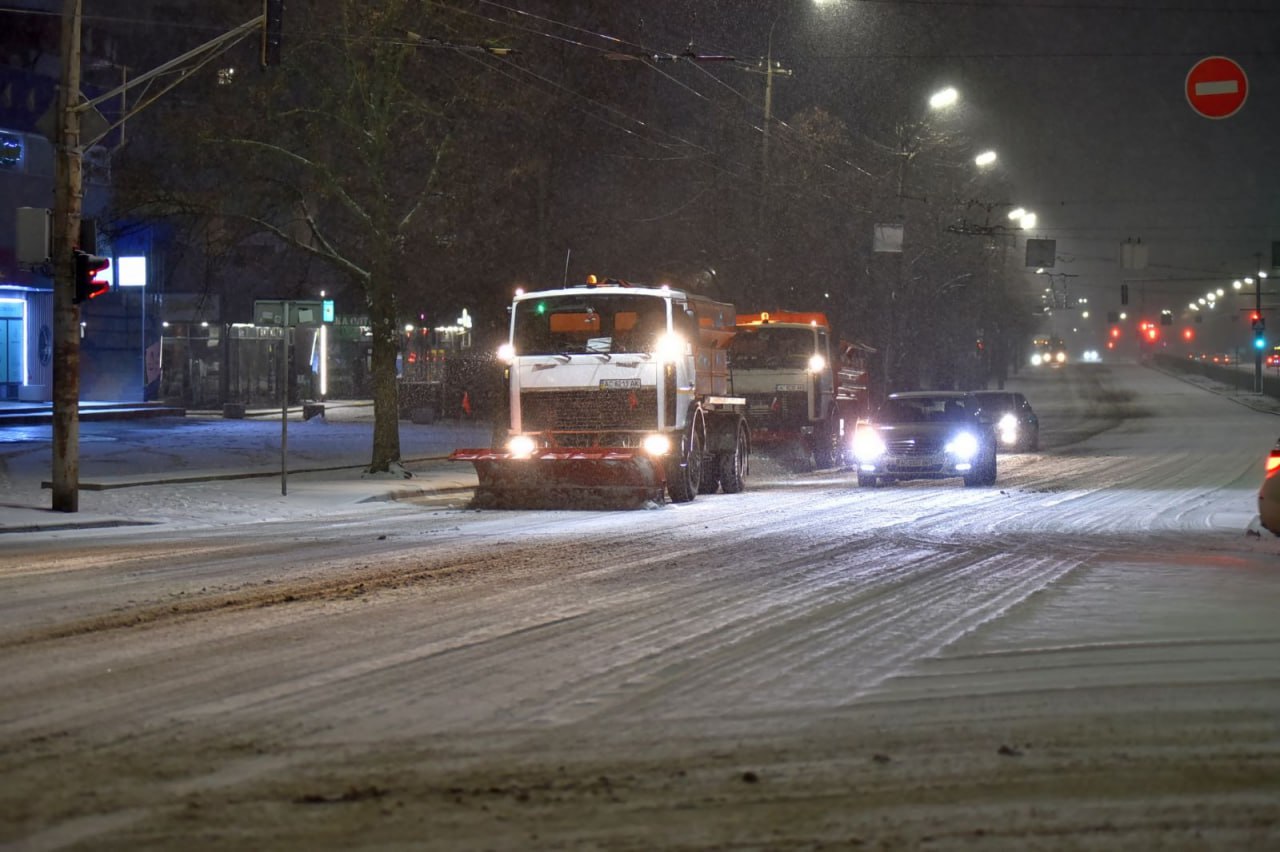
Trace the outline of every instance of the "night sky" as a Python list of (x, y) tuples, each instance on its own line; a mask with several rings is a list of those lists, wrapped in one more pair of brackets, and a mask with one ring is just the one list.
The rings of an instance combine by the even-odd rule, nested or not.
[[(675, 38), (682, 26), (697, 48), (757, 56), (765, 53), (770, 22), (774, 23), (774, 55), (795, 73), (776, 87), (775, 113), (781, 119), (812, 103), (833, 111), (856, 130), (878, 92), (919, 93), (920, 102), (941, 83), (961, 89), (965, 109), (953, 118), (967, 135), (999, 151), (1001, 171), (1018, 197), (988, 199), (1025, 205), (1039, 214), (1037, 236), (1057, 239), (1057, 266), (1074, 295), (1088, 297), (1096, 315), (1117, 308), (1121, 278), (1158, 278), (1132, 290), (1159, 305), (1180, 309), (1215, 281), (1224, 282), (1252, 272), (1257, 252), (1269, 268), (1271, 241), (1280, 238), (1280, 124), (1278, 118), (1280, 5), (1262, 0), (1099, 0), (1095, 2), (985, 2), (828, 0), (824, 3), (751, 4), (752, 12), (742, 16), (742, 3), (699, 3), (666, 21)], [(1186, 75), (1196, 61), (1216, 54), (1236, 59), (1249, 77), (1246, 105), (1232, 117), (1214, 121), (1194, 113), (1183, 93)], [(1150, 247), (1148, 269), (1124, 271), (1119, 263), (1120, 243), (1137, 238)]]

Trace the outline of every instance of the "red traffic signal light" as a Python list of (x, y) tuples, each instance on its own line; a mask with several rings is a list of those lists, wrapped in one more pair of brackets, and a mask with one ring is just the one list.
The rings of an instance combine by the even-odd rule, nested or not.
[(110, 266), (110, 259), (75, 250), (74, 255), (75, 277), (75, 293), (72, 301), (77, 304), (97, 297), (109, 291), (111, 286), (109, 281), (99, 279), (97, 275)]

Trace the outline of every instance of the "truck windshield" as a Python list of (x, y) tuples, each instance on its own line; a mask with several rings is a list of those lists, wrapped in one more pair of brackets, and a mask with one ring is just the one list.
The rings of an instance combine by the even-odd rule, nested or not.
[(730, 344), (730, 361), (733, 367), (743, 369), (807, 369), (811, 357), (818, 351), (815, 330), (807, 327), (786, 327), (750, 326), (739, 328)]
[(667, 331), (667, 300), (656, 296), (585, 293), (524, 300), (515, 303), (514, 348), (519, 355), (598, 353), (638, 353), (653, 352), (656, 338)]

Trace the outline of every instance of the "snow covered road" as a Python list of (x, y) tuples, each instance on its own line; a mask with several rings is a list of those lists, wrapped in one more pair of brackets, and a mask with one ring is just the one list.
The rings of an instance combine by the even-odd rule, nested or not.
[(0, 841), (26, 849), (246, 848), (639, 849), (653, 848), (1116, 849), (1280, 848), (1280, 539), (1247, 537), (1263, 458), (1280, 432), (1280, 420), (1140, 366), (1071, 367), (1019, 380), (1042, 420), (1042, 453), (1003, 456), (996, 488), (927, 481), (859, 490), (848, 471), (751, 479), (748, 492), (629, 512), (474, 512), (456, 497), (387, 504), (319, 526), (308, 520), (151, 532), (115, 529), (55, 539), (24, 535), (0, 555), (0, 755)]

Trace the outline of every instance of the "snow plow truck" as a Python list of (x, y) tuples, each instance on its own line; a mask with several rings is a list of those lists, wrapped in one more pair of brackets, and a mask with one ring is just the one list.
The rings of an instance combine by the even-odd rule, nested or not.
[(767, 311), (736, 316), (736, 333), (730, 345), (730, 363), (734, 391), (747, 400), (753, 447), (784, 461), (798, 460), (820, 469), (844, 465), (848, 441), (859, 416), (864, 413), (867, 396), (866, 355), (873, 350), (859, 344), (833, 341), (828, 319), (822, 312)]
[(642, 286), (611, 279), (599, 281), (592, 277), (583, 285), (518, 294), (512, 304), (508, 342), (498, 352), (504, 367), (506, 425), (496, 430), (492, 448), (454, 450), (451, 459), (473, 462), (479, 482), (474, 503), (478, 507), (594, 506), (604, 501), (690, 502), (700, 494), (744, 490), (751, 442), (744, 398), (732, 395), (727, 350), (736, 330), (734, 306), (667, 286)]

